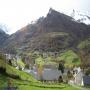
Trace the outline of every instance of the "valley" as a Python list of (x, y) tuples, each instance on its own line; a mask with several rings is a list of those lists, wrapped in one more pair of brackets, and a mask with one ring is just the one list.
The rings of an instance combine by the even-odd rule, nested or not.
[(6, 90), (9, 88), (16, 90), (67, 90), (89, 90), (90, 88), (90, 25), (88, 25), (84, 23), (75, 21), (74, 18), (59, 12), (51, 8), (50, 8), (48, 13), (47, 13), (46, 17), (41, 17), (35, 22), (27, 25), (16, 32), (10, 35), (6, 34), (1, 28), (0, 31), (0, 90)]

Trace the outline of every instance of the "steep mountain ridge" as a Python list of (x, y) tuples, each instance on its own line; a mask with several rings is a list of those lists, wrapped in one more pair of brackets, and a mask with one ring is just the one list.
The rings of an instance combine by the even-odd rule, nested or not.
[(49, 12), (46, 17), (40, 18), (33, 24), (30, 24), (13, 34), (12, 34), (4, 44), (5, 45), (6, 45), (8, 46), (4, 48), (6, 49), (6, 48), (8, 49), (13, 48), (24, 51), (40, 50), (47, 51), (59, 51), (65, 49), (73, 48), (77, 47), (78, 43), (82, 42), (81, 41), (86, 39), (89, 38), (90, 34), (90, 26), (83, 23), (77, 23), (75, 20), (74, 22), (72, 17), (71, 17), (56, 11), (52, 9), (50, 9)]

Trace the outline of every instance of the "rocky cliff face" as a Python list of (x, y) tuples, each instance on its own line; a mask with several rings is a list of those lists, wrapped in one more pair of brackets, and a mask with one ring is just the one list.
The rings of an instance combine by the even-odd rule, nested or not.
[(5, 33), (1, 28), (0, 31), (0, 48), (3, 47), (3, 43), (6, 41), (9, 36), (9, 35)]

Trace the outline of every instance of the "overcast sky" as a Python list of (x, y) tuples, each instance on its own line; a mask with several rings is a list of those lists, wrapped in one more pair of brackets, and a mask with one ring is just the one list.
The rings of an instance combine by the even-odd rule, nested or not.
[(22, 27), (26, 25), (32, 21), (36, 20), (37, 19), (42, 16), (45, 16), (48, 12), (49, 8), (51, 7), (56, 10), (62, 12), (68, 13), (72, 12), (73, 9), (84, 12), (90, 12), (90, 0), (0, 0), (0, 23), (2, 23), (6, 25), (8, 27), (9, 31), (8, 33), (10, 34), (13, 33), (18, 30)]

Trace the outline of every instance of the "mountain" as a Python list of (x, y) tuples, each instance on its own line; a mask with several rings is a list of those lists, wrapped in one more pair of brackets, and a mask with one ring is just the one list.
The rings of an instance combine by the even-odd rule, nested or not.
[(50, 9), (46, 17), (42, 17), (38, 19), (35, 23), (30, 24), (25, 27), (24, 27), (20, 30), (19, 30), (15, 33), (10, 36), (6, 41), (4, 44), (5, 49), (8, 51), (7, 49), (13, 49), (19, 51), (19, 50), (24, 51), (28, 51), (28, 52), (36, 50), (49, 51), (60, 51), (72, 48), (76, 48), (79, 43), (84, 40), (85, 40), (90, 37), (90, 26), (83, 23), (78, 23), (78, 22), (74, 20), (75, 19), (62, 13), (56, 11), (51, 8)]
[(80, 23), (84, 23), (88, 25), (90, 25), (90, 17), (88, 13), (81, 13), (83, 12), (73, 10), (72, 14), (71, 12), (71, 17), (75, 19), (73, 20), (75, 20)]
[(0, 31), (0, 47), (2, 47), (3, 43), (6, 41), (9, 36), (9, 35), (5, 33), (1, 28)]

